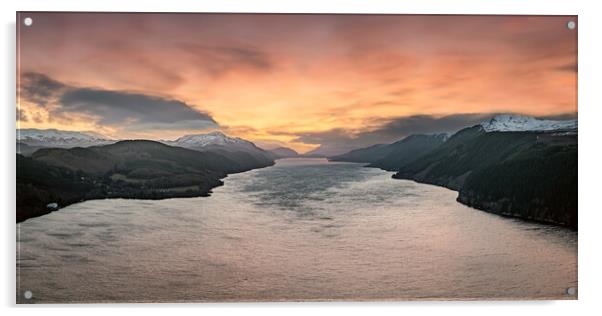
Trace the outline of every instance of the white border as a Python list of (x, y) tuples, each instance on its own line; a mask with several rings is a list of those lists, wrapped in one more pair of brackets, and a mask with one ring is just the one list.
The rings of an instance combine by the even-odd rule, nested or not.
[[(228, 0), (222, 1), (148, 0), (144, 1), (126, 0), (107, 0), (91, 2), (72, 0), (23, 0), (16, 3), (2, 1), (2, 47), (0, 51), (3, 73), (0, 86), (4, 100), (2, 111), (2, 175), (0, 199), (5, 207), (1, 210), (3, 217), (2, 242), (3, 255), (0, 264), (2, 268), (1, 305), (2, 312), (31, 314), (39, 312), (49, 315), (81, 315), (80, 306), (15, 307), (15, 258), (14, 191), (15, 84), (15, 11), (135, 11), (158, 12), (276, 12), (329, 13), (417, 13), (440, 14), (538, 14), (579, 15), (579, 228), (579, 301), (538, 302), (448, 302), (302, 303), (172, 304), (115, 304), (93, 305), (97, 309), (84, 312), (99, 315), (109, 312), (127, 313), (141, 312), (156, 316), (167, 312), (166, 308), (177, 308), (176, 312), (186, 314), (211, 313), (245, 313), (269, 315), (318, 313), (322, 314), (338, 312), (354, 315), (376, 312), (386, 314), (409, 313), (475, 315), (502, 315), (530, 313), (553, 315), (593, 314), (596, 309), (600, 312), (601, 253), (602, 209), (598, 198), (602, 176), (600, 169), (602, 126), (601, 100), (602, 86), (600, 59), (602, 55), (600, 40), (602, 28), (602, 13), (597, 1), (489, 0), (444, 0), (398, 1), (321, 0), (262, 1)], [(133, 311), (132, 306), (145, 309)]]

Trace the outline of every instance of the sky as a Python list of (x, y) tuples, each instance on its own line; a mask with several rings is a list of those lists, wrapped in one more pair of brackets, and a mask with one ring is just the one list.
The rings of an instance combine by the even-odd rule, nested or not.
[(451, 132), (477, 124), (497, 113), (518, 113), (542, 117), (574, 117), (577, 112), (577, 31), (568, 29), (566, 23), (577, 18), (568, 16), (457, 16), (399, 15), (168, 14), (21, 13), (19, 18), (32, 17), (33, 25), (18, 27), (18, 86), (17, 127), (90, 131), (121, 139), (174, 139), (183, 135), (220, 130), (229, 135), (245, 138), (267, 148), (286, 146), (303, 153), (319, 147), (340, 151), (380, 143), (393, 142), (413, 133)]

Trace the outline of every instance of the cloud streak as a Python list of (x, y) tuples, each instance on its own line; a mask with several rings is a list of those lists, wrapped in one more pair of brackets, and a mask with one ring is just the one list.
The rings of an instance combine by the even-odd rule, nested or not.
[(134, 131), (142, 131), (152, 129), (171, 130), (216, 128), (218, 124), (209, 114), (195, 109), (190, 105), (178, 100), (136, 93), (70, 86), (38, 73), (25, 73), (23, 77), (21, 95), (26, 101), (45, 109), (49, 112), (52, 119), (60, 119), (69, 120), (74, 116), (87, 117), (94, 120), (96, 124), (103, 126), (110, 126), (120, 129)]

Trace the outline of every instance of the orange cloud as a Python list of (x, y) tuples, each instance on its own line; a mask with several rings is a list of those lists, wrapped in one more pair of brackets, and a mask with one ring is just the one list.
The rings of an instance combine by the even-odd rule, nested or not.
[[(577, 32), (566, 28), (566, 22), (577, 18), (568, 16), (440, 16), (382, 15), (164, 14), (27, 13), (35, 20), (33, 27), (19, 27), (19, 72), (39, 72), (67, 85), (94, 89), (156, 96), (181, 101), (212, 117), (223, 128), (236, 136), (288, 145), (302, 151), (313, 148), (317, 144), (303, 143), (295, 136), (341, 129), (353, 133), (376, 129), (384, 120), (415, 115), (441, 116), (466, 113), (512, 112), (536, 115), (553, 115), (577, 111), (576, 96)], [(18, 122), (21, 127), (100, 128), (129, 137), (140, 136), (159, 139), (177, 136), (178, 132), (152, 128), (134, 133), (118, 126), (104, 126), (101, 121), (86, 121), (75, 113), (71, 123), (63, 122), (33, 102), (22, 102), (23, 117), (39, 117)], [(275, 133), (285, 129), (293, 135)]]

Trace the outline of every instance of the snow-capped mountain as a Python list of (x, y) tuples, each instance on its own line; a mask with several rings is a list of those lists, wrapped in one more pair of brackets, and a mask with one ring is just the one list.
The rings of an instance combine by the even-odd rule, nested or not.
[(234, 145), (250, 145), (254, 147), (253, 143), (237, 137), (230, 137), (218, 131), (205, 134), (200, 134), (186, 135), (179, 138), (173, 142), (178, 144), (184, 147), (203, 147), (211, 145), (219, 145), (223, 146)]
[(182, 136), (174, 141), (165, 141), (164, 143), (174, 146), (182, 147), (199, 150), (208, 150), (213, 148), (217, 148), (225, 150), (256, 151), (263, 151), (252, 142), (236, 137), (230, 137), (219, 131), (215, 131), (205, 134), (195, 134)]
[(481, 127), (487, 132), (491, 132), (498, 131), (502, 132), (517, 131), (543, 131), (566, 130), (576, 130), (578, 126), (578, 123), (576, 119), (568, 120), (549, 120), (539, 119), (529, 116), (506, 114), (498, 115), (487, 121), (480, 123)]
[(245, 154), (250, 157), (255, 157), (252, 159), (268, 160), (272, 161), (272, 155), (269, 153), (258, 147), (253, 143), (247, 140), (241, 138), (228, 136), (223, 133), (218, 131), (214, 131), (206, 134), (196, 134), (183, 136), (173, 141), (162, 141), (167, 145), (182, 147), (199, 151), (210, 151), (220, 153), (227, 152), (234, 153), (236, 152)]
[(98, 145), (102, 145), (114, 143), (116, 141), (94, 132), (65, 131), (54, 129), (17, 129), (16, 134), (17, 138), (17, 142), (29, 145), (29, 146), (69, 148), (74, 147), (86, 147)]

